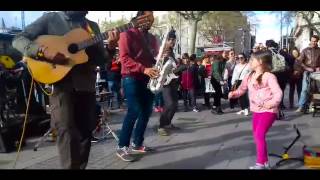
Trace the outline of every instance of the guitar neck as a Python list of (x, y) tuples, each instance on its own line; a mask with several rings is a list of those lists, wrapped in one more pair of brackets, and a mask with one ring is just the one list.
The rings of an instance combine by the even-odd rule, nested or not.
[[(108, 32), (113, 30), (109, 30), (102, 33), (98, 34), (91, 38), (77, 44), (78, 46), (78, 50), (81, 50), (86, 49), (86, 48), (96, 44), (104, 40), (108, 39)], [(125, 24), (121, 26), (114, 28), (114, 29), (120, 33), (123, 32), (127, 31), (129, 29), (134, 27), (134, 25), (131, 21), (130, 23)]]

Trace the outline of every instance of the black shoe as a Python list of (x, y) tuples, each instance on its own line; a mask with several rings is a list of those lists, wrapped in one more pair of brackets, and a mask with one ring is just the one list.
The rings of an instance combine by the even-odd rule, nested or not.
[(210, 104), (208, 105), (204, 105), (209, 111), (212, 107)]
[(184, 109), (184, 112), (188, 112), (189, 110), (186, 106)]
[(91, 140), (92, 143), (96, 143), (100, 140), (98, 138), (92, 137)]
[(217, 112), (218, 115), (221, 115), (225, 113), (220, 109), (218, 109)]
[(215, 108), (217, 109), (212, 109), (211, 112), (215, 114), (222, 115), (220, 114), (224, 114), (224, 113), (220, 107)]

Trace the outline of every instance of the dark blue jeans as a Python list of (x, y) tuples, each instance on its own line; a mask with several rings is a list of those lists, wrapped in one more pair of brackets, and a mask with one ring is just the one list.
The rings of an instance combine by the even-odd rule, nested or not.
[(124, 77), (123, 80), (123, 85), (124, 91), (127, 101), (128, 110), (123, 122), (119, 140), (119, 147), (121, 148), (125, 146), (129, 147), (131, 137), (135, 123), (137, 122), (134, 132), (133, 143), (137, 146), (143, 145), (144, 138), (144, 134), (149, 120), (149, 118), (152, 113), (154, 94), (147, 88), (147, 84), (143, 82), (130, 77)]
[(160, 92), (156, 94), (155, 95), (154, 101), (155, 107), (163, 107), (164, 105), (164, 101), (163, 103), (164, 99), (163, 101), (163, 96), (162, 92)]
[(120, 108), (122, 104), (122, 97), (120, 91), (121, 85), (121, 81), (116, 81), (116, 80), (114, 81), (108, 81), (109, 92), (110, 90), (114, 96), (115, 95), (116, 95), (117, 103), (118, 103), (117, 106), (118, 104), (117, 108)]

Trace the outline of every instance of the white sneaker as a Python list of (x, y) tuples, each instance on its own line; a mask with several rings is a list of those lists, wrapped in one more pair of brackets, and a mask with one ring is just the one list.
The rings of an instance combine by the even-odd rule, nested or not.
[(267, 163), (263, 164), (257, 163), (253, 166), (250, 166), (249, 169), (254, 170), (259, 170), (270, 169), (269, 164)]
[(249, 115), (249, 110), (247, 109), (244, 110), (244, 115), (247, 116)]
[(312, 113), (316, 110), (312, 107), (310, 108), (309, 109), (309, 113)]
[(240, 111), (235, 114), (240, 115), (245, 113), (245, 111), (243, 110)]
[(271, 169), (269, 163), (267, 161), (264, 165), (266, 169)]

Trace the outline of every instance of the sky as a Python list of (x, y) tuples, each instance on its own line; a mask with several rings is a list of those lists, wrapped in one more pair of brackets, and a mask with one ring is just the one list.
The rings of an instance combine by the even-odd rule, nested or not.
[[(271, 13), (271, 11), (254, 11), (256, 15), (257, 20), (259, 24), (256, 30), (256, 35), (257, 37), (256, 42), (258, 43), (262, 43), (264, 44), (266, 40), (271, 39), (276, 40), (274, 41), (279, 42), (280, 40), (280, 18), (278, 18), (276, 13)], [(282, 30), (283, 35), (286, 35), (287, 31), (287, 26), (283, 26), (283, 32)], [(288, 33), (290, 34), (290, 29), (293, 27), (294, 23), (293, 21), (289, 27)], [(251, 33), (254, 34), (254, 32)]]
[[(280, 26), (279, 19), (276, 14), (269, 11), (253, 11), (256, 15), (256, 19), (259, 25), (256, 28), (256, 37), (257, 35), (256, 42), (258, 43), (262, 43), (264, 44), (267, 39), (274, 39), (277, 43), (280, 39)], [(7, 28), (8, 27), (14, 26), (17, 27), (21, 27), (21, 11), (0, 11), (0, 19), (3, 18)], [(87, 15), (88, 19), (98, 22), (105, 20), (110, 20), (110, 11), (89, 11), (89, 14)], [(111, 11), (111, 20), (117, 20), (123, 17), (128, 19), (135, 15), (137, 11)], [(45, 11), (25, 11), (25, 21), (26, 25), (30, 23), (42, 15)], [(162, 15), (166, 13), (166, 11), (155, 11), (154, 14), (156, 16)], [(286, 34), (286, 25), (283, 29), (283, 34)], [(251, 34), (255, 34), (254, 29)], [(289, 32), (290, 34), (290, 27)], [(290, 26), (293, 27), (293, 25)]]

